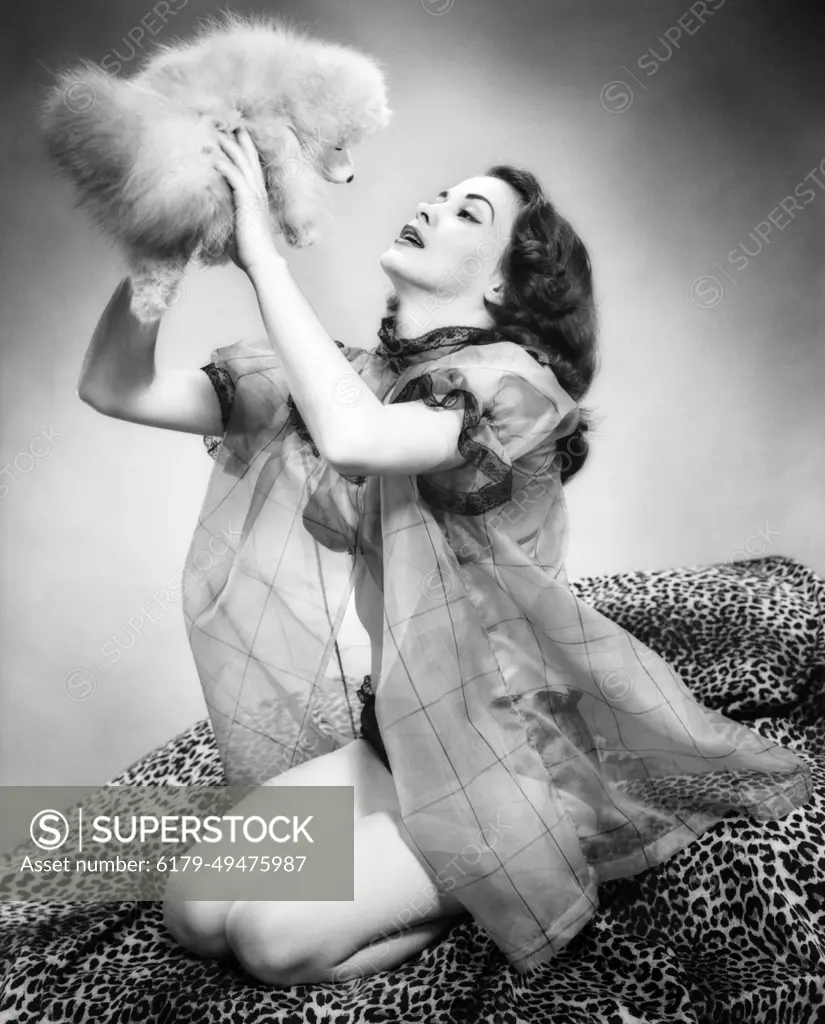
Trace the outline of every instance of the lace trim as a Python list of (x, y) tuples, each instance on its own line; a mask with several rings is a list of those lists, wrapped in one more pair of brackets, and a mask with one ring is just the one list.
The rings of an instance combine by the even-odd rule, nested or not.
[(433, 391), (433, 379), (431, 373), (426, 373), (408, 382), (391, 403), (419, 400), (433, 408), (454, 408), (460, 396), (464, 396), (464, 418), (457, 445), (459, 452), (465, 460), (478, 468), (491, 481), (476, 492), (462, 492), (443, 487), (422, 475), (416, 476), (419, 492), (428, 504), (443, 511), (470, 516), (479, 515), (499, 507), (511, 499), (513, 478), (512, 467), (487, 447), (470, 437), (470, 432), (481, 420), (482, 416), (476, 396), (470, 391), (460, 387), (452, 388), (440, 401)]
[(301, 414), (296, 405), (290, 393), (287, 398), (287, 404), (291, 411), (290, 416), (290, 422), (298, 435), (302, 440), (310, 445), (312, 453), (316, 458), (321, 456), (308, 429), (306, 426)]
[[(208, 376), (216, 392), (219, 402), (222, 423), (225, 433), (229, 420), (235, 392), (235, 384), (230, 372), (223, 367), (217, 366), (213, 361), (201, 368)], [(213, 435), (203, 435), (203, 441), (208, 455), (213, 459), (217, 459), (223, 440), (223, 436)]]
[(223, 438), (216, 435), (204, 435), (202, 439), (206, 448), (207, 453), (212, 459), (217, 459), (223, 440)]
[(383, 317), (377, 333), (380, 341), (374, 352), (387, 359), (394, 372), (401, 373), (408, 362), (407, 357), (432, 349), (457, 350), (469, 344), (481, 345), (499, 342), (505, 339), (493, 329), (462, 325), (453, 325), (435, 328), (417, 337), (400, 339), (395, 337), (396, 319), (394, 313)]
[(375, 698), (371, 685), (371, 674), (365, 675), (364, 680), (360, 687), (355, 691), (362, 704), (366, 704)]
[(210, 379), (217, 394), (220, 406), (222, 423), (225, 433), (229, 420), (235, 392), (235, 384), (231, 375), (226, 368), (218, 366), (214, 363), (210, 363), (201, 368)]

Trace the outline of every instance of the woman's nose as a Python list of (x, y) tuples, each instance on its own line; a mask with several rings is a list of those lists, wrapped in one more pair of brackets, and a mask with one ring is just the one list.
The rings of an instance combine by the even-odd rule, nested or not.
[(429, 204), (425, 202), (422, 202), (417, 205), (416, 210), (417, 215), (421, 216), (424, 221), (429, 224), (430, 219)]

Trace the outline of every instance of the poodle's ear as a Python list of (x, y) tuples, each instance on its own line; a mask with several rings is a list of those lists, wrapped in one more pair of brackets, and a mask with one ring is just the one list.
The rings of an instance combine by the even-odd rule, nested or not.
[(393, 116), (393, 111), (389, 108), (385, 102), (381, 101), (368, 105), (365, 111), (365, 122), (363, 126), (366, 134), (370, 135), (383, 129), (389, 124)]
[(321, 68), (321, 76), (324, 81), (324, 95), (334, 97), (331, 107), (337, 127), (346, 137), (342, 145), (355, 144), (386, 127), (393, 115), (388, 103), (388, 85), (385, 70), (381, 64), (369, 55), (342, 46), (335, 49), (335, 56)]
[(385, 128), (389, 123), (394, 113), (385, 103), (376, 102), (360, 108), (341, 133), (338, 143), (344, 146), (354, 146)]
[(307, 142), (296, 126), (289, 119), (283, 119), (278, 122), (274, 149), (278, 154), (281, 162), (285, 165), (292, 161), (302, 162), (307, 156)]

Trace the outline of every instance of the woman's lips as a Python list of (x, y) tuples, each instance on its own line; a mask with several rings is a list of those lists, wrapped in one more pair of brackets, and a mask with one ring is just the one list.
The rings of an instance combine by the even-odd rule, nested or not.
[(421, 248), (425, 246), (419, 230), (416, 225), (408, 224), (403, 225), (396, 239), (411, 242), (409, 243)]

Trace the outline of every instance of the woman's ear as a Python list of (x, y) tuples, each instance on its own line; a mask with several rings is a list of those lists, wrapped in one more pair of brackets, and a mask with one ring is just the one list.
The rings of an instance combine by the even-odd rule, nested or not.
[(504, 282), (499, 274), (493, 274), (485, 289), (484, 297), (488, 302), (497, 305), (501, 303), (504, 291)]

